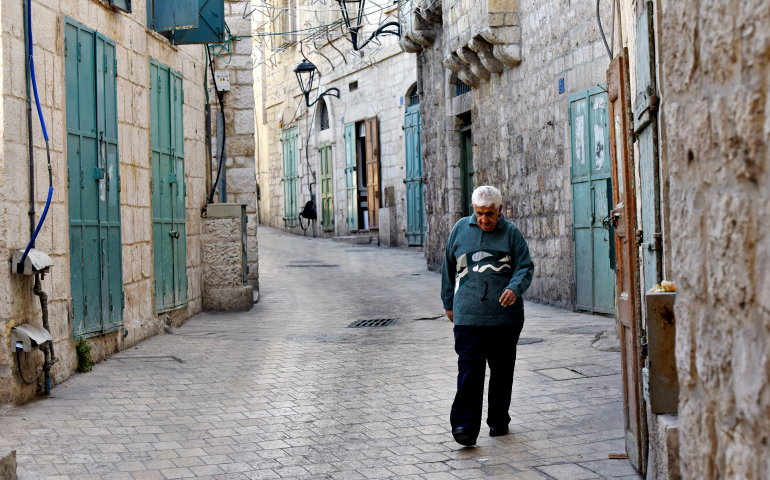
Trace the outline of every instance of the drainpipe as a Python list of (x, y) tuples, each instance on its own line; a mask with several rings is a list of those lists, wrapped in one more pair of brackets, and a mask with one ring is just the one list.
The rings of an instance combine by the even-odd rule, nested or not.
[(30, 238), (33, 239), (31, 246), (34, 248), (35, 213), (35, 195), (34, 172), (33, 138), (32, 125), (32, 113), (30, 83), (30, 53), (29, 42), (31, 37), (30, 32), (31, 26), (28, 22), (30, 15), (29, 10), (31, 6), (28, 0), (24, 0), (24, 19), (25, 47), (25, 67), (26, 89), (28, 134), (29, 160), (29, 220)]

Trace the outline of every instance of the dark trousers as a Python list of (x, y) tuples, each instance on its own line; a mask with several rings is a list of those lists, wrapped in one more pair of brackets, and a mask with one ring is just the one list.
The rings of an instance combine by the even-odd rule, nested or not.
[(508, 411), (510, 405), (517, 344), (524, 323), (520, 323), (513, 325), (487, 326), (454, 326), (455, 348), (458, 355), (458, 371), (457, 392), (452, 406), (450, 418), (452, 429), (463, 427), (474, 435), (478, 435), (481, 427), (483, 395), (486, 367), (487, 362), (490, 368), (490, 379), (488, 391), (488, 413), (487, 424), (491, 427), (506, 427), (511, 420)]

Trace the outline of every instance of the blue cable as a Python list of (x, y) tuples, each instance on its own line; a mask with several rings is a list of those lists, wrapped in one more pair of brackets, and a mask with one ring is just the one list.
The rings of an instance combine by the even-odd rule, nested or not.
[[(24, 264), (30, 250), (36, 239), (48, 212), (52, 198), (53, 191), (50, 158), (49, 141), (39, 100), (34, 69), (31, 18), (31, 4), (27, 3), (27, 17), (29, 50), (30, 74), (33, 87), (36, 105), (45, 141), (49, 167), (49, 189), (46, 204), (44, 210), (31, 239), (28, 244), (17, 268), (17, 273), (23, 274)], [(33, 141), (30, 137), (29, 142)]]

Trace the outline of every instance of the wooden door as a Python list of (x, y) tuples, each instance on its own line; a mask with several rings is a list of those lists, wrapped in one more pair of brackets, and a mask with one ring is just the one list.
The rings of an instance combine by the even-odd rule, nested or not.
[(421, 126), (419, 104), (414, 104), (406, 108), (404, 131), (405, 132), (406, 170), (407, 210), (407, 241), (409, 246), (418, 246), (423, 244), (424, 234), (424, 213), (421, 144)]
[(187, 305), (186, 220), (183, 113), (183, 82), (181, 74), (154, 59), (150, 59), (150, 106), (152, 189), (155, 311), (160, 313)]
[(333, 187), (333, 173), (332, 148), (330, 142), (325, 142), (319, 147), (321, 178), (321, 208), (322, 212), (321, 219), (321, 224), (324, 231), (334, 231), (334, 225)]
[(473, 211), (471, 205), (474, 188), (474, 180), (473, 147), (472, 124), (468, 123), (464, 125), (460, 131), (460, 159), (461, 181), (461, 196), (462, 216), (469, 216)]
[(641, 379), (642, 358), (640, 352), (640, 328), (641, 324), (638, 259), (635, 233), (637, 229), (636, 196), (631, 128), (633, 123), (630, 111), (629, 82), (627, 49), (615, 59), (607, 72), (609, 104), (610, 138), (610, 148), (612, 168), (614, 208), (611, 213), (611, 222), (614, 227), (615, 239), (617, 291), (616, 295), (617, 325), (621, 343), (621, 362), (623, 378), (623, 395), (626, 450), (633, 465), (640, 471), (646, 466), (646, 454), (644, 446), (645, 416)]
[(115, 44), (112, 40), (68, 17), (65, 20), (65, 67), (68, 197), (70, 250), (71, 300), (73, 316), (73, 337), (78, 338), (117, 330), (122, 325), (124, 300), (122, 277), (122, 255), (120, 201), (120, 168), (119, 164)]
[(282, 130), (282, 148), (284, 200), (284, 222), (286, 227), (296, 227), (299, 222), (298, 198), (299, 192), (299, 180), (298, 165), (297, 144), (298, 128), (297, 126)]
[(376, 116), (365, 119), (365, 128), (366, 132), (365, 143), (366, 178), (367, 182), (367, 204), (369, 223), (369, 228), (377, 228), (379, 224), (379, 210), (381, 205), (380, 198), (380, 172), (378, 121)]
[(636, 80), (637, 96), (634, 102), (634, 129), (638, 139), (639, 169), (641, 185), (641, 207), (642, 255), (644, 279), (643, 283), (644, 291), (648, 291), (662, 280), (662, 237), (660, 217), (660, 195), (657, 109), (659, 104), (659, 99), (656, 86), (653, 14), (653, 2), (647, 1), (638, 15), (636, 29)]
[(356, 160), (356, 150), (355, 123), (351, 123), (344, 126), (345, 152), (346, 165), (345, 169), (347, 198), (347, 225), (349, 231), (353, 231), (358, 230), (358, 196), (357, 183)]
[(571, 176), (573, 199), (573, 236), (575, 257), (576, 309), (609, 314), (614, 313), (615, 281), (614, 274), (610, 266), (610, 244), (615, 241), (609, 235), (609, 215), (611, 199), (611, 169), (606, 147), (609, 140), (607, 120), (607, 92), (599, 86), (589, 90), (569, 96), (572, 159)]

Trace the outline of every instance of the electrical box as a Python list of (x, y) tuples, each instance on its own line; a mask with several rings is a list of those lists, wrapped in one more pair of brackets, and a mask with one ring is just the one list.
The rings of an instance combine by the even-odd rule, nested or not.
[(216, 71), (215, 76), (216, 88), (220, 91), (230, 91), (230, 84), (229, 71)]
[(29, 353), (39, 349), (39, 346), (52, 340), (50, 333), (40, 326), (32, 324), (22, 324), (11, 329), (11, 346), (14, 351), (21, 347), (25, 353)]
[(42, 274), (49, 273), (51, 265), (53, 267), (53, 261), (48, 255), (37, 249), (31, 248), (28, 253), (23, 266), (20, 270), (19, 265), (24, 253), (24, 249), (15, 250), (12, 255), (11, 264), (11, 269), (12, 273), (25, 275)]

